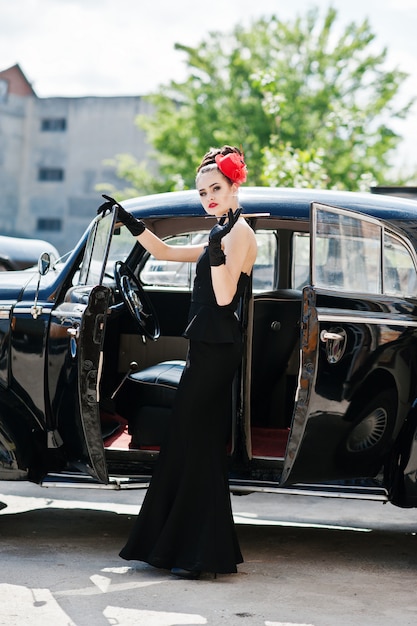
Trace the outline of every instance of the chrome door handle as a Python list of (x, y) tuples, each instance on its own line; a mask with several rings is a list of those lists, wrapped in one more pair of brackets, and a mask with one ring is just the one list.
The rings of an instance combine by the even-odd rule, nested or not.
[(67, 334), (76, 339), (80, 338), (79, 337), (79, 327), (71, 327), (67, 329)]
[(338, 333), (326, 331), (327, 330), (322, 330), (320, 334), (320, 337), (321, 341), (326, 342), (331, 340), (335, 341), (336, 340), (340, 340), (340, 341), (344, 339), (344, 336)]

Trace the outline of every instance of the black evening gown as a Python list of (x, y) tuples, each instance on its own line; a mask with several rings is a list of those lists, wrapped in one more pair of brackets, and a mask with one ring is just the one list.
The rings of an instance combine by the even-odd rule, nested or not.
[(236, 564), (243, 562), (234, 525), (229, 492), (226, 444), (230, 428), (232, 382), (242, 357), (242, 343), (240, 325), (235, 313), (238, 302), (250, 278), (245, 274), (241, 273), (236, 294), (231, 304), (221, 307), (217, 305), (212, 287), (207, 248), (198, 261), (188, 324), (185, 335), (190, 340), (186, 364), (177, 392), (167, 437), (162, 446), (157, 464), (141, 508), (128, 540), (120, 555), (123, 559), (143, 561), (157, 567), (169, 569), (176, 567), (197, 571), (232, 573), (237, 571)]

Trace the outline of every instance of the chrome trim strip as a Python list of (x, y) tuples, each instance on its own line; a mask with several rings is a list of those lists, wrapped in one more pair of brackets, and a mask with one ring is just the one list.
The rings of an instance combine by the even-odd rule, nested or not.
[(109, 481), (107, 484), (98, 482), (97, 480), (91, 477), (83, 475), (75, 476), (75, 475), (63, 473), (62, 475), (56, 474), (49, 474), (39, 483), (41, 487), (47, 488), (51, 487), (58, 488), (87, 489), (110, 490), (143, 489), (149, 488), (150, 476), (124, 477), (109, 477)]
[[(30, 305), (32, 306), (26, 307), (18, 307), (20, 306), (15, 307), (13, 312), (14, 316), (22, 314), (25, 314), (32, 315), (33, 311), (33, 308), (34, 304)], [(41, 307), (41, 308), (44, 313), (50, 312), (53, 308), (54, 304), (48, 303), (43, 303), (39, 304), (38, 302), (38, 306)]]
[[(275, 486), (271, 483), (263, 485), (249, 481), (241, 481), (237, 479), (235, 484), (233, 480), (229, 481), (230, 492), (244, 494), (256, 492), (284, 495), (297, 495), (356, 500), (378, 501), (389, 502), (387, 491), (383, 488), (373, 487), (349, 487), (327, 490), (310, 488), (306, 485), (290, 488)], [(109, 484), (100, 483), (91, 477), (63, 473), (62, 475), (56, 474), (47, 475), (40, 484), (41, 487), (78, 488), (89, 488), (105, 490), (145, 489), (149, 486), (150, 476), (124, 477), (109, 477)]]
[(325, 491), (292, 488), (264, 486), (251, 486), (249, 483), (247, 486), (239, 485), (234, 486), (232, 482), (230, 485), (230, 491), (239, 493), (249, 493), (253, 492), (272, 493), (282, 495), (310, 496), (342, 499), (376, 501), (389, 502), (386, 492), (381, 489), (381, 493), (369, 493), (363, 492), (351, 493), (343, 491)]
[(374, 316), (370, 317), (364, 316), (363, 314), (355, 315), (353, 314), (339, 313), (335, 311), (329, 312), (321, 312), (318, 308), (318, 322), (335, 322), (356, 323), (378, 325), (394, 326), (413, 327), (417, 327), (417, 320), (413, 319), (398, 319), (387, 317), (381, 317), (379, 318)]

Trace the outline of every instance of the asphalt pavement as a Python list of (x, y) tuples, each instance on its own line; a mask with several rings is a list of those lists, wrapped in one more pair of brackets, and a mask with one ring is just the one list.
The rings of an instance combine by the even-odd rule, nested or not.
[(166, 626), (208, 624), (214, 626), (390, 626), (414, 626), (417, 622), (417, 512), (413, 509), (399, 509), (389, 504), (313, 497), (259, 494), (232, 498), (234, 516), (245, 561), (236, 575), (204, 575), (197, 581), (176, 580), (169, 572), (153, 568), (143, 563), (122, 561), (118, 556), (143, 497), (143, 492), (53, 488), (46, 489), (24, 483), (0, 483), (0, 501), (8, 505), (0, 511), (0, 625), (19, 626), (29, 623), (34, 626)]

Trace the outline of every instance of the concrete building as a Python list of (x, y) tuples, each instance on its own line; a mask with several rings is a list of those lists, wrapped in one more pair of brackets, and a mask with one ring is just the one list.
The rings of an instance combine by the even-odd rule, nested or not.
[(112, 184), (122, 190), (127, 184), (116, 176), (115, 169), (105, 162), (118, 154), (130, 154), (142, 162), (148, 151), (145, 134), (134, 125), (137, 114), (150, 114), (149, 106), (141, 96), (68, 98), (64, 97), (38, 98), (19, 66), (15, 66), (0, 72), (0, 234), (48, 239), (63, 254), (72, 248), (94, 216), (102, 198), (95, 185), (103, 182)]

